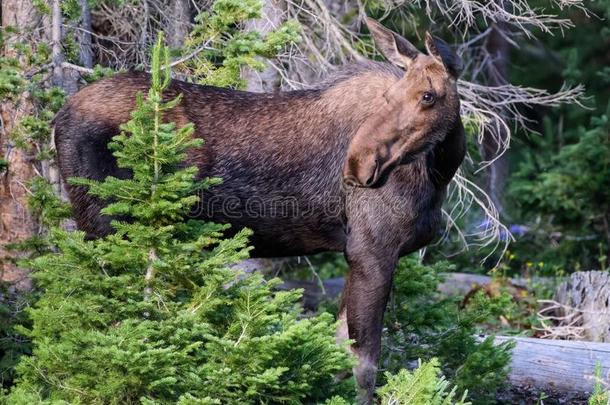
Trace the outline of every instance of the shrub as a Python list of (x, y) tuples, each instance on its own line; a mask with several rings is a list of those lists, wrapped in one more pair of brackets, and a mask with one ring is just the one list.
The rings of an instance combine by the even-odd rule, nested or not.
[(465, 402), (467, 392), (464, 392), (460, 400), (455, 401), (456, 391), (456, 386), (449, 390), (449, 383), (441, 374), (438, 360), (434, 358), (426, 363), (420, 363), (418, 368), (412, 372), (402, 369), (396, 375), (386, 374), (387, 384), (378, 390), (382, 405), (401, 405), (405, 404), (414, 405), (467, 405), (471, 402)]
[(436, 289), (442, 277), (439, 273), (453, 270), (447, 262), (438, 262), (433, 265), (422, 264), (415, 256), (408, 256), (400, 261), (395, 274), (393, 289), (385, 319), (386, 331), (383, 342), (382, 367), (395, 373), (417, 358), (431, 361), (435, 356), (439, 360), (442, 371), (457, 388), (460, 392), (469, 391), (468, 398), (477, 404), (494, 403), (495, 394), (505, 384), (510, 362), (510, 354), (513, 344), (509, 342), (497, 346), (493, 346), (493, 338), (489, 337), (481, 342), (477, 340), (478, 326), (491, 318), (500, 316), (509, 304), (509, 297), (502, 295), (493, 299), (481, 294), (477, 295), (471, 304), (461, 309), (455, 300), (440, 296)]

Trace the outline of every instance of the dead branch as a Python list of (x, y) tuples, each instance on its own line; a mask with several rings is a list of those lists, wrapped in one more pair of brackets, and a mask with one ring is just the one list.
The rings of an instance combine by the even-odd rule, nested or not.
[(91, 74), (95, 71), (93, 69), (86, 67), (80, 66), (67, 62), (62, 62), (61, 65), (64, 68), (71, 69), (83, 74)]

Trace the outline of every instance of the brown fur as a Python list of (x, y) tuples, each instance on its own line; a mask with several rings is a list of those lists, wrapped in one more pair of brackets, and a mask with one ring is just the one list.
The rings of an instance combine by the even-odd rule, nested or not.
[[(406, 60), (407, 73), (390, 64), (369, 62), (352, 66), (315, 89), (272, 94), (257, 94), (190, 84), (174, 80), (165, 95), (169, 100), (182, 93), (183, 101), (165, 118), (179, 124), (194, 123), (196, 136), (205, 139), (205, 145), (189, 153), (186, 164), (198, 166), (201, 176), (222, 177), (223, 183), (202, 194), (203, 206), (191, 214), (198, 218), (232, 224), (233, 231), (247, 226), (253, 230), (254, 256), (281, 256), (310, 254), (322, 251), (343, 251), (351, 268), (344, 293), (341, 310), (345, 317), (350, 338), (356, 340), (352, 350), (361, 358), (355, 372), (365, 402), (372, 400), (383, 315), (395, 265), (399, 257), (423, 247), (435, 237), (440, 220), (440, 210), (447, 185), (464, 156), (465, 143), (454, 76), (441, 54), (420, 55)], [(100, 81), (83, 89), (72, 98), (55, 118), (55, 136), (59, 164), (63, 178), (78, 176), (101, 180), (109, 175), (127, 177), (130, 173), (118, 169), (114, 158), (106, 148), (107, 141), (119, 132), (119, 125), (128, 120), (138, 92), (147, 92), (150, 76), (140, 73), (129, 73)], [(109, 220), (98, 212), (105, 204), (86, 194), (85, 188), (67, 186), (78, 226), (93, 237), (111, 232)], [(424, 108), (420, 102), (423, 92), (434, 91), (437, 98), (436, 105)], [(284, 210), (279, 213), (260, 208), (275, 204)]]

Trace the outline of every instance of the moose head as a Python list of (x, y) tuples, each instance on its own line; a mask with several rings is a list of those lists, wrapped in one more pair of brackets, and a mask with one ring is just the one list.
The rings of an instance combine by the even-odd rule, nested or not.
[(398, 165), (410, 162), (421, 153), (425, 152), (442, 140), (458, 119), (460, 106), (457, 88), (457, 78), (461, 70), (461, 60), (445, 42), (426, 33), (425, 43), (428, 54), (422, 53), (403, 37), (383, 26), (373, 19), (366, 18), (366, 22), (378, 48), (389, 61), (405, 71), (403, 77), (390, 84), (381, 97), (383, 107), (365, 120), (350, 143), (343, 171), (343, 177), (346, 184), (363, 187), (374, 187), (380, 185), (391, 170)]

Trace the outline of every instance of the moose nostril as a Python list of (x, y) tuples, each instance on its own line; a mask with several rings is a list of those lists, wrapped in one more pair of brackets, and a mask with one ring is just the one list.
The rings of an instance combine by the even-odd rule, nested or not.
[(350, 175), (351, 176), (344, 177), (343, 180), (344, 185), (350, 187), (356, 187), (360, 185), (355, 177)]

